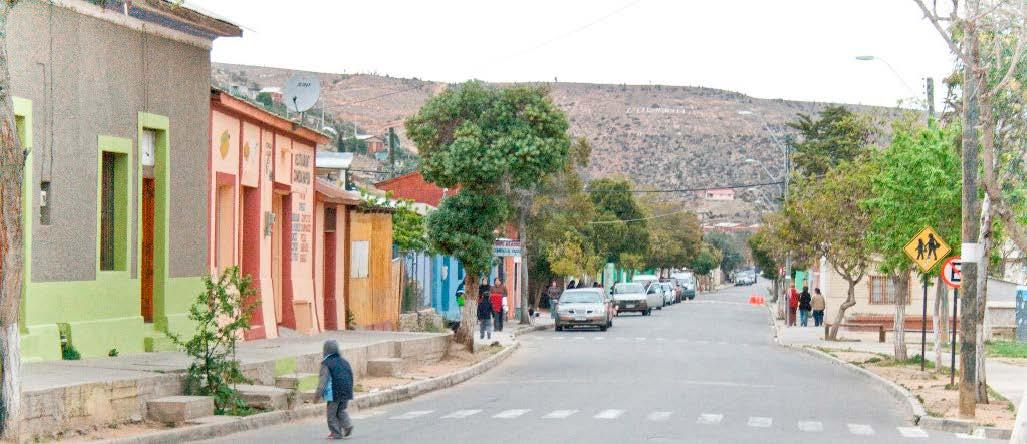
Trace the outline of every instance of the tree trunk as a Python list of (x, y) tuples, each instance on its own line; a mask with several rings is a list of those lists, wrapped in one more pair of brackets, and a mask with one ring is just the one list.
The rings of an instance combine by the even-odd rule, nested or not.
[(909, 270), (901, 269), (898, 274), (891, 276), (896, 291), (895, 302), (894, 331), (894, 358), (899, 361), (904, 361), (908, 359), (905, 338), (905, 331), (904, 327), (905, 319), (905, 310), (909, 295)]
[(7, 440), (17, 439), (21, 414), (19, 324), (23, 262), (22, 192), (23, 188), (25, 155), (16, 136), (10, 85), (9, 64), (6, 44), (8, 16), (16, 1), (8, 0), (0, 2), (0, 428), (0, 436)]
[(977, 325), (976, 348), (979, 352), (976, 362), (976, 383), (977, 403), (982, 404), (989, 403), (986, 369), (986, 352), (985, 343), (987, 330), (984, 325), (985, 321), (990, 257), (992, 220), (991, 207), (989, 198), (985, 193), (981, 208), (981, 220), (978, 241), (981, 255), (978, 259), (978, 272), (976, 281), (977, 291), (977, 306), (976, 321)]
[(528, 240), (526, 222), (528, 205), (524, 205), (519, 212), (518, 219), (518, 227), (522, 253), (520, 265), (520, 275), (521, 281), (520, 286), (521, 294), (520, 299), (521, 303), (520, 320), (520, 324), (531, 324), (531, 319), (528, 311), (529, 301), (531, 293), (529, 288), (528, 263), (529, 258), (527, 244)]
[(944, 362), (942, 355), (942, 345), (946, 340), (947, 336), (947, 312), (948, 308), (947, 299), (948, 287), (939, 279), (936, 286), (934, 305), (934, 310), (932, 315), (934, 338), (934, 350), (936, 366), (936, 371), (941, 373)]
[(473, 343), (477, 327), (477, 320), (478, 286), (477, 273), (473, 273), (469, 270), (465, 270), (464, 287), (465, 291), (464, 295), (465, 303), (461, 310), (461, 321), (457, 330), (454, 335), (454, 342), (465, 345), (469, 351), (473, 351)]
[(827, 340), (837, 340), (837, 337), (840, 326), (844, 319), (845, 313), (848, 309), (855, 305), (855, 287), (859, 280), (847, 280), (848, 286), (846, 299), (839, 308), (828, 334)]

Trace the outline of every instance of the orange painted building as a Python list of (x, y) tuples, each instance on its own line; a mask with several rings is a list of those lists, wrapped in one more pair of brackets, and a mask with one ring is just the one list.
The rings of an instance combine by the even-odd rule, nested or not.
[(337, 258), (346, 256), (339, 251), (347, 245), (336, 240), (333, 225), (329, 243), (325, 242), (325, 208), (331, 208), (330, 213), (339, 214), (337, 207), (356, 204), (357, 198), (342, 190), (328, 199), (319, 201), (314, 172), (316, 146), (330, 141), (327, 136), (270, 113), (255, 105), (218, 90), (212, 90), (210, 120), (210, 204), (209, 263), (211, 273), (217, 273), (230, 266), (239, 265), (243, 274), (251, 277), (261, 303), (254, 315), (246, 339), (272, 338), (278, 336), (280, 326), (310, 335), (325, 330), (327, 321), (333, 321), (332, 327), (345, 328), (337, 315), (339, 307), (334, 298), (344, 294), (345, 281), (334, 280), (334, 272), (328, 275), (333, 314), (326, 318), (325, 281), (326, 263), (330, 263), (332, 272), (338, 267)]

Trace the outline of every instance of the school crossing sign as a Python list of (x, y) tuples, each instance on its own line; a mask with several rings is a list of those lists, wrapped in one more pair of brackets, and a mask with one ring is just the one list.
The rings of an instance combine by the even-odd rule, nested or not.
[(951, 248), (947, 245), (941, 236), (930, 226), (925, 226), (922, 230), (907, 243), (903, 249), (906, 255), (919, 267), (922, 272), (926, 273), (938, 263), (944, 259), (951, 252)]

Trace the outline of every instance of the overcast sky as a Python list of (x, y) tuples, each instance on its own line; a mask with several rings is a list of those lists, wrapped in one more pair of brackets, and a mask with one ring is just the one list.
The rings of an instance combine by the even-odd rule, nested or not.
[[(375, 73), (451, 82), (475, 78), (490, 81), (558, 81), (705, 86), (732, 90), (759, 97), (895, 106), (898, 100), (923, 93), (923, 77), (935, 76), (939, 99), (945, 93), (940, 80), (952, 70), (952, 55), (912, 0), (449, 0), (433, 1), (413, 0), (188, 0), (186, 4), (220, 15), (244, 28), (244, 37), (217, 39), (212, 56), (215, 61), (342, 73)], [(874, 55), (890, 63), (897, 75), (882, 61), (855, 61), (856, 55)]]

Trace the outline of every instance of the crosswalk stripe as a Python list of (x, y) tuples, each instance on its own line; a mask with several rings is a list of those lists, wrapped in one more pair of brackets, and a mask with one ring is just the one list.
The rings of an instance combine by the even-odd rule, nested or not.
[(816, 421), (799, 421), (798, 426), (799, 430), (805, 432), (823, 432), (823, 423)]
[(555, 410), (544, 416), (543, 415), (543, 419), (564, 419), (578, 412), (578, 410)]
[(981, 440), (985, 439), (985, 436), (977, 434), (955, 433), (955, 436), (960, 439), (979, 440)]
[(697, 421), (698, 424), (712, 425), (719, 424), (723, 419), (723, 414), (707, 414), (705, 413), (700, 415)]
[(847, 424), (848, 428), (851, 434), (868, 436), (874, 434), (874, 430), (870, 425), (860, 424)]
[(772, 418), (766, 417), (750, 417), (748, 421), (748, 426), (753, 427), (759, 427), (763, 428), (770, 427), (773, 421)]
[(623, 414), (625, 410), (610, 409), (604, 410), (596, 414), (593, 418), (600, 419), (615, 419)]
[(656, 338), (656, 341), (659, 342), (665, 342), (666, 340), (666, 338), (662, 338), (662, 337), (660, 338)]
[(927, 432), (920, 428), (916, 427), (898, 427), (898, 431), (899, 431), (901, 435), (907, 438), (927, 438), (928, 436)]
[(512, 410), (507, 410), (493, 416), (493, 418), (504, 419), (511, 419), (516, 418), (530, 411), (530, 409), (510, 409)]
[(442, 419), (459, 419), (466, 418), (481, 412), (481, 409), (476, 409), (472, 410), (458, 410), (454, 412), (444, 416), (442, 416)]
[(407, 412), (403, 414), (391, 417), (390, 419), (400, 420), (411, 419), (422, 416), (427, 415), (433, 412), (433, 410), (424, 410), (420, 411), (413, 411)]
[(669, 419), (672, 413), (668, 411), (658, 411), (650, 413), (647, 417), (647, 420), (652, 421), (665, 421)]
[(566, 337), (560, 336), (553, 338), (556, 340), (562, 340), (566, 339)]
[(636, 337), (635, 340), (638, 341), (644, 341), (647, 339), (644, 337)]
[(595, 340), (605, 340), (605, 337), (598, 336), (593, 339)]

